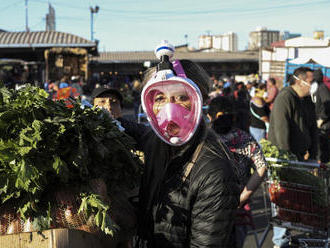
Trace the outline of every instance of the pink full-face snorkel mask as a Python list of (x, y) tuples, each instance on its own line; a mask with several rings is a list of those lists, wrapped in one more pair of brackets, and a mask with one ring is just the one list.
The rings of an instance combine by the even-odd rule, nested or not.
[(178, 146), (183, 145), (191, 139), (195, 132), (201, 120), (202, 114), (202, 96), (200, 90), (194, 82), (187, 78), (179, 61), (174, 61), (172, 64), (176, 74), (175, 76), (172, 70), (159, 70), (148, 82), (144, 88), (141, 95), (142, 101), (142, 106), (148, 118), (149, 123), (157, 135), (165, 142), (171, 145)]

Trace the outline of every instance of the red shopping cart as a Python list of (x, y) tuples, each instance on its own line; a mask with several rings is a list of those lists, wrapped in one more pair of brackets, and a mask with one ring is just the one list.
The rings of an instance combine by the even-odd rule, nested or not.
[(258, 247), (261, 247), (269, 231), (271, 226), (277, 226), (282, 227), (299, 232), (303, 234), (301, 238), (292, 239), (292, 247), (329, 247), (330, 241), (330, 200), (329, 196), (330, 188), (330, 170), (329, 166), (317, 163), (304, 162), (284, 160), (272, 158), (267, 158), (269, 165), (267, 185), (267, 189), (271, 204), (271, 214), (269, 224), (264, 233)]

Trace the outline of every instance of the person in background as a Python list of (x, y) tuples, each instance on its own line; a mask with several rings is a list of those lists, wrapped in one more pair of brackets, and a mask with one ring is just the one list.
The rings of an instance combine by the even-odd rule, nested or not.
[[(117, 234), (117, 238), (115, 240), (116, 244), (115, 248), (133, 248), (132, 240), (136, 230), (136, 217), (135, 210), (132, 204), (129, 200), (130, 192), (122, 191), (124, 192), (120, 192), (120, 196), (118, 196), (111, 200), (113, 206), (120, 207), (124, 209), (125, 214), (112, 212), (113, 217), (121, 227), (121, 228)], [(103, 109), (107, 113), (113, 118), (118, 118), (122, 116), (122, 104), (123, 98), (120, 92), (116, 89), (101, 86), (94, 89), (91, 96), (92, 97), (94, 106)], [(114, 122), (118, 127), (120, 131), (124, 131), (120, 129), (122, 128), (117, 120), (114, 120)], [(91, 106), (85, 105), (89, 107)]]
[(265, 101), (268, 105), (270, 110), (272, 110), (273, 104), (277, 95), (278, 95), (278, 89), (276, 85), (276, 80), (273, 78), (269, 78), (267, 81), (267, 98), (266, 96)]
[(111, 88), (99, 87), (94, 89), (92, 93), (93, 103), (94, 106), (104, 109), (107, 112), (114, 118), (118, 118), (122, 116), (122, 106), (123, 98), (121, 94), (118, 90)]
[(233, 97), (232, 96), (232, 94), (231, 87), (225, 87), (227, 88), (223, 88), (223, 94), (222, 92), (223, 96)]
[(72, 76), (71, 79), (71, 84), (70, 82), (71, 87), (76, 89), (76, 91), (80, 96), (83, 95), (82, 82), (81, 84), (80, 77), (78, 76)]
[(63, 77), (60, 81), (59, 85), (59, 89), (65, 88), (70, 86), (69, 85), (67, 81), (67, 77)]
[[(315, 111), (311, 104), (311, 98), (309, 97), (311, 90), (311, 85), (313, 81), (313, 70), (306, 67), (300, 67), (295, 70), (290, 81), (290, 86), (282, 89), (275, 100), (270, 118), (270, 125), (268, 137), (272, 144), (276, 145), (281, 149), (290, 151), (297, 156), (298, 160), (302, 161), (306, 159), (316, 159), (318, 142), (316, 122)], [(273, 227), (273, 242), (276, 247), (287, 247), (289, 241), (288, 236), (289, 234), (286, 228), (278, 227)]]
[[(245, 212), (249, 211), (249, 207), (247, 204), (253, 194), (262, 182), (266, 174), (266, 161), (258, 144), (250, 134), (240, 129), (234, 127), (235, 117), (235, 113), (232, 100), (228, 97), (220, 96), (213, 99), (210, 102), (207, 116), (210, 120), (211, 125), (221, 139), (233, 154), (236, 162), (235, 173), (236, 171), (240, 184), (240, 198), (239, 213), (235, 228), (236, 234), (236, 247), (239, 248), (243, 247), (245, 238), (249, 227), (238, 217), (250, 214)], [(251, 169), (255, 170), (251, 176)]]
[(257, 81), (253, 81), (252, 84), (251, 89), (250, 87), (249, 93), (251, 98), (255, 96), (255, 91), (258, 87), (258, 85)]
[(136, 119), (138, 118), (139, 110), (141, 103), (141, 96), (142, 84), (140, 80), (137, 79), (133, 81), (132, 90), (133, 103), (135, 118)]
[(47, 92), (49, 92), (49, 86), (50, 82), (49, 81), (45, 81), (43, 85), (43, 89)]
[(270, 111), (263, 98), (265, 85), (263, 84), (259, 84), (259, 86), (255, 93), (250, 102), (250, 125), (249, 129), (250, 133), (259, 144), (261, 139), (266, 138), (266, 135), (268, 131), (269, 123), (269, 117)]
[(140, 189), (138, 214), (139, 218), (137, 243), (142, 247), (214, 247), (233, 247), (234, 243), (233, 233), (235, 213), (239, 203), (239, 195), (238, 182), (231, 163), (231, 154), (212, 130), (208, 128), (202, 117), (202, 107), (208, 96), (210, 79), (206, 72), (197, 64), (188, 60), (176, 60), (172, 62), (168, 59), (172, 56), (173, 47), (164, 41), (156, 50), (156, 54), (161, 61), (157, 67), (150, 68), (145, 74), (143, 82), (144, 87), (141, 96), (142, 104), (149, 121), (151, 128), (122, 118), (118, 119), (128, 134), (136, 140), (138, 149), (143, 151), (145, 155), (145, 168)]
[(236, 88), (233, 93), (233, 96), (235, 108), (237, 112), (237, 118), (235, 122), (236, 127), (243, 130), (248, 132), (249, 128), (249, 105), (250, 97), (248, 92), (243, 82), (239, 82), (235, 84)]
[(233, 84), (232, 80), (228, 78), (224, 78), (224, 83), (223, 88), (227, 88), (230, 87), (231, 88)]
[(58, 91), (59, 87), (59, 82), (57, 81), (51, 81), (48, 86), (48, 89), (51, 96), (53, 96)]
[(322, 71), (320, 69), (314, 71), (314, 79), (318, 84), (318, 88), (315, 95), (315, 108), (316, 114), (319, 139), (318, 160), (323, 163), (326, 163), (330, 161), (330, 82), (324, 82), (323, 78), (324, 78)]
[(246, 84), (246, 89), (248, 92), (251, 98), (251, 91), (253, 86), (252, 82), (248, 81)]
[(218, 96), (222, 95), (223, 85), (222, 87), (223, 83), (221, 84), (222, 83), (217, 83), (213, 85), (213, 91), (209, 93), (209, 99), (212, 99)]

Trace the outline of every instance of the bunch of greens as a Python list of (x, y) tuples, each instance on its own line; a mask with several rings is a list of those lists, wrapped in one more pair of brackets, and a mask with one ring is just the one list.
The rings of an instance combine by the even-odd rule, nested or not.
[(59, 187), (66, 187), (78, 188), (82, 201), (80, 211), (96, 214), (96, 223), (105, 233), (111, 233), (113, 227), (110, 220), (109, 211), (110, 206), (103, 202), (99, 196), (90, 191), (87, 186), (90, 179), (100, 178), (105, 182), (109, 193), (114, 190), (123, 187), (134, 187), (137, 183), (139, 176), (139, 169), (138, 160), (132, 155), (133, 143), (132, 139), (119, 130), (110, 117), (97, 109), (82, 109), (79, 103), (75, 103), (72, 109), (66, 108), (64, 102), (52, 102), (45, 91), (36, 87), (28, 86), (18, 91), (9, 90), (4, 87), (0, 87), (0, 198), (1, 204), (10, 203), (24, 220), (29, 217), (39, 220), (44, 217), (43, 223), (49, 224), (38, 226), (45, 228), (49, 225), (51, 216), (49, 212), (52, 201), (45, 202), (47, 194), (53, 192)]
[[(286, 150), (283, 150), (274, 145), (268, 140), (263, 139), (259, 142), (261, 143), (263, 153), (265, 157), (270, 158), (274, 158), (286, 160), (297, 161), (297, 156), (292, 153)], [(287, 163), (286, 164), (287, 166)]]

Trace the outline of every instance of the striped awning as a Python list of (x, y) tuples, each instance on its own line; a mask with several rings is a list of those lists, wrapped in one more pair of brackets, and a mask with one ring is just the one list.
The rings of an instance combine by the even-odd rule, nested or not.
[(32, 47), (36, 48), (51, 47), (96, 47), (96, 43), (92, 41), (88, 40), (72, 34), (68, 33), (53, 31), (41, 31), (37, 32), (0, 32), (0, 48), (27, 48)]

